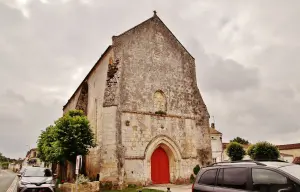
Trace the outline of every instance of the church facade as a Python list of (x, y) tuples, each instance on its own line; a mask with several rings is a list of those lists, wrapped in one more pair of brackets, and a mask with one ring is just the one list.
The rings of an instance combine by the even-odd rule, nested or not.
[(146, 185), (153, 183), (179, 183), (188, 181), (195, 165), (203, 165), (211, 162), (212, 158), (209, 131), (209, 115), (205, 104), (197, 87), (195, 67), (195, 60), (154, 12), (153, 17), (117, 36), (112, 36), (112, 43), (103, 54), (64, 107), (64, 113), (73, 109), (80, 109), (84, 111), (88, 118), (94, 131), (97, 147), (93, 148), (85, 159), (85, 166), (86, 172), (90, 177), (94, 177), (98, 174), (101, 182), (109, 181), (119, 185), (130, 183)]

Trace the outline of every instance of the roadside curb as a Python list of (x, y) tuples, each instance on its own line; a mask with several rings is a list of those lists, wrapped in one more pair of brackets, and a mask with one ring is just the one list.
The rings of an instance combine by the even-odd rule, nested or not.
[(14, 192), (15, 189), (17, 185), (18, 177), (16, 176), (15, 178), (6, 192)]

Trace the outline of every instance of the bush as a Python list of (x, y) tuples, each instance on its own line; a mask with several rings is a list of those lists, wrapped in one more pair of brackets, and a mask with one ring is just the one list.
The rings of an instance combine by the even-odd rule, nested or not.
[(7, 162), (2, 162), (1, 165), (2, 169), (8, 169), (9, 163)]
[(77, 181), (75, 181), (79, 184), (87, 184), (85, 183), (90, 182), (89, 178), (84, 176), (85, 175), (80, 174), (78, 177)]
[(194, 176), (195, 175), (197, 175), (200, 170), (200, 166), (198, 165), (196, 165), (193, 169)]
[(235, 161), (242, 160), (246, 153), (245, 150), (244, 150), (242, 145), (236, 142), (231, 142), (227, 147), (226, 152), (229, 157), (230, 157), (231, 161)]
[(248, 155), (254, 160), (276, 160), (279, 158), (280, 154), (278, 148), (274, 145), (270, 143), (266, 142), (258, 142), (249, 149), (248, 150)]
[(128, 184), (128, 188), (137, 188), (137, 185), (135, 184)]
[(252, 157), (254, 153), (254, 149), (255, 145), (250, 145), (247, 150), (247, 155), (251, 157)]
[(194, 174), (191, 174), (190, 177), (190, 183), (194, 183), (195, 182), (195, 178)]
[(229, 141), (232, 142), (236, 142), (241, 144), (248, 145), (249, 143), (249, 141), (244, 139), (240, 137), (237, 137), (232, 140)]

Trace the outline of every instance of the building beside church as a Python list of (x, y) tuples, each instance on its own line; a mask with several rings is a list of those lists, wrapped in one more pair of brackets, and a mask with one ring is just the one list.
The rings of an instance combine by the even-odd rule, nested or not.
[[(212, 162), (215, 163), (215, 162), (230, 161), (230, 159), (226, 152), (226, 149), (229, 143), (223, 143), (222, 140), (222, 135), (223, 135), (220, 131), (216, 130), (215, 123), (212, 123), (210, 129), (210, 134), (212, 153)], [(293, 143), (295, 144), (275, 145), (277, 146), (280, 153), (280, 155), (279, 159), (282, 160), (286, 161), (290, 163), (299, 163), (300, 165), (300, 143)], [(244, 144), (242, 145), (245, 151), (247, 151), (249, 146), (252, 144)], [(250, 156), (246, 154), (243, 159), (244, 160), (251, 160)]]
[(95, 139), (98, 146), (90, 150), (89, 154), (85, 159), (85, 169), (88, 177), (99, 177), (101, 182), (111, 181), (115, 184), (122, 185), (128, 183), (136, 183), (146, 185), (153, 183), (178, 183), (188, 181), (196, 164), (205, 165), (212, 162), (209, 128), (209, 113), (197, 86), (195, 59), (184, 47), (155, 13), (153, 17), (117, 36), (112, 36), (112, 43), (102, 55), (63, 108), (64, 112), (74, 109), (80, 109), (84, 111), (88, 118), (95, 134)]
[(222, 137), (222, 133), (215, 129), (215, 123), (211, 123), (210, 132), (211, 141), (212, 155), (212, 161), (213, 163), (220, 162), (223, 160), (223, 152)]

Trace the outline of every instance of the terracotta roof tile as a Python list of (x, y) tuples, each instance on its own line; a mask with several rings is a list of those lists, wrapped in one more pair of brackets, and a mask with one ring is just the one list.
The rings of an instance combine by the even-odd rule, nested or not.
[(281, 145), (277, 145), (278, 149), (281, 150), (296, 149), (300, 149), (300, 143), (294, 143), (296, 144), (291, 144)]
[(222, 133), (213, 128), (210, 128), (210, 134), (222, 134)]
[(292, 163), (296, 164), (300, 164), (300, 157), (295, 157)]

